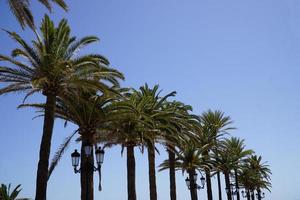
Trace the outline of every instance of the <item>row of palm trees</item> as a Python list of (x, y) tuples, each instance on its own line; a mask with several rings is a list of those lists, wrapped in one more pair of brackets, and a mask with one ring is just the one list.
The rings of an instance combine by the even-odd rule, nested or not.
[[(142, 152), (146, 149), (148, 154), (149, 182), (150, 200), (157, 200), (156, 177), (156, 167), (155, 158), (158, 144), (163, 145), (168, 153), (168, 158), (160, 166), (160, 170), (169, 169), (170, 177), (170, 200), (176, 200), (176, 170), (181, 170), (192, 176), (198, 171), (205, 174), (207, 185), (207, 195), (209, 200), (213, 199), (211, 177), (216, 174), (218, 178), (218, 188), (219, 199), (222, 199), (222, 191), (220, 173), (224, 174), (227, 191), (232, 187), (230, 179), (234, 177), (235, 189), (244, 188), (248, 197), (254, 199), (254, 190), (260, 194), (262, 189), (270, 189), (270, 171), (267, 165), (261, 161), (261, 157), (255, 156), (253, 151), (245, 149), (244, 140), (237, 138), (228, 138), (228, 132), (233, 129), (231, 118), (226, 116), (220, 111), (208, 111), (199, 116), (192, 114), (192, 107), (181, 102), (171, 100), (177, 93), (173, 92), (166, 95), (162, 95), (158, 85), (150, 87), (146, 84), (138, 89), (122, 88), (119, 81), (124, 79), (123, 74), (109, 66), (109, 61), (101, 55), (92, 53), (82, 55), (78, 52), (84, 47), (99, 40), (96, 36), (89, 36), (79, 39), (71, 35), (71, 30), (66, 20), (61, 20), (57, 27), (46, 14), (40, 26), (40, 31), (34, 30), (35, 38), (30, 45), (15, 32), (6, 31), (11, 38), (16, 41), (18, 47), (12, 50), (11, 56), (0, 55), (0, 82), (4, 83), (0, 90), (0, 94), (16, 92), (26, 92), (24, 101), (33, 94), (40, 93), (45, 96), (47, 102), (23, 104), (19, 107), (33, 107), (39, 110), (44, 119), (44, 123), (39, 156), (36, 185), (36, 200), (46, 200), (47, 184), (49, 178), (62, 155), (63, 151), (77, 133), (81, 137), (77, 140), (82, 143), (81, 174), (81, 199), (90, 200), (94, 199), (92, 194), (86, 199), (86, 193), (93, 194), (93, 173), (85, 169), (88, 163), (93, 163), (93, 157), (85, 157), (83, 152), (86, 145), (102, 144), (104, 148), (109, 148), (115, 145), (121, 145), (127, 154), (127, 166), (128, 200), (137, 200), (135, 185), (135, 158), (134, 149), (139, 148)], [(49, 164), (49, 159), (55, 117), (77, 125), (78, 129), (68, 138), (56, 155), (51, 164)], [(196, 200), (195, 190), (191, 190), (191, 198)], [(231, 192), (226, 192), (228, 200), (232, 199)], [(236, 199), (240, 199), (238, 192)]]

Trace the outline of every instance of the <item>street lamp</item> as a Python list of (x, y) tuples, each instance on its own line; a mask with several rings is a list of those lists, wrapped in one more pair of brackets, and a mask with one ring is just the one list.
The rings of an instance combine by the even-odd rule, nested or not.
[[(201, 175), (200, 181), (201, 185), (199, 185), (195, 182), (197, 182), (197, 176), (198, 176), (196, 172), (193, 176), (195, 187), (195, 188), (199, 190), (204, 188), (205, 184), (205, 179), (202, 174), (202, 177)], [(185, 180), (186, 184), (189, 190), (190, 188), (191, 190), (191, 182), (189, 178), (187, 177)]]
[[(242, 194), (243, 198), (247, 198), (249, 195), (249, 197), (253, 194), (254, 196), (254, 192), (249, 191), (251, 190), (245, 189), (245, 191), (242, 191)], [(265, 198), (265, 194), (263, 191), (262, 194), (260, 190), (259, 192), (258, 192), (255, 194), (257, 198), (257, 199), (261, 199)]]
[[(187, 186), (190, 191), (191, 195), (191, 199), (193, 200), (197, 200), (197, 190), (203, 189), (205, 184), (205, 178), (202, 176), (201, 175), (200, 182), (201, 185), (198, 185), (197, 182), (197, 178), (198, 176), (197, 173), (194, 174), (190, 176), (193, 180), (190, 180), (190, 179), (188, 176), (185, 180)], [(192, 185), (193, 184), (195, 185)]]
[(225, 188), (227, 194), (231, 193), (230, 194), (232, 195), (230, 195), (233, 200), (233, 196), (238, 194), (239, 190), (237, 187), (234, 191), (234, 184), (230, 183), (229, 188)]
[[(99, 175), (99, 191), (103, 190), (102, 189), (101, 184), (101, 167), (103, 163), (104, 159), (104, 150), (100, 147), (96, 149), (95, 154), (96, 159), (97, 167), (91, 162), (87, 160), (86, 167), (84, 168), (86, 171), (91, 170), (95, 172), (98, 171)], [(75, 150), (71, 155), (72, 161), (72, 165), (74, 168), (75, 175), (76, 173), (80, 173), (83, 169), (80, 168), (78, 170), (78, 168), (80, 161), (80, 154), (75, 148)], [(84, 153), (87, 158), (91, 156), (93, 147), (90, 145), (85, 145), (84, 148)], [(88, 180), (89, 176), (87, 174), (87, 187), (88, 189), (88, 185), (89, 181)], [(87, 189), (87, 199), (88, 200), (88, 191)]]
[(244, 198), (248, 198), (246, 197), (250, 196), (250, 192), (247, 188), (247, 191), (245, 188), (245, 192), (243, 189), (242, 193), (241, 191), (243, 199)]
[(265, 198), (265, 193), (263, 192), (262, 194), (261, 191), (257, 192), (256, 195), (257, 199), (261, 199)]

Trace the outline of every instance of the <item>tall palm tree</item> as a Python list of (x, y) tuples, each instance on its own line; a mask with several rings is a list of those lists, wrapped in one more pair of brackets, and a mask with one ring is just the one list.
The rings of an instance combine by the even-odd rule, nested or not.
[(70, 28), (65, 19), (61, 20), (57, 28), (47, 15), (45, 15), (40, 30), (42, 36), (37, 36), (36, 40), (32, 42), (32, 47), (27, 43), (17, 33), (6, 31), (20, 46), (12, 51), (12, 57), (0, 55), (0, 61), (5, 63), (0, 68), (0, 82), (7, 83), (0, 90), (0, 94), (16, 92), (26, 92), (25, 100), (29, 96), (37, 92), (41, 92), (46, 97), (43, 132), (41, 141), (37, 173), (36, 190), (36, 200), (46, 200), (46, 194), (48, 174), (49, 158), (54, 121), (54, 118), (57, 96), (61, 96), (68, 95), (68, 93), (76, 88), (81, 88), (85, 90), (92, 88), (97, 88), (101, 90), (107, 89), (107, 82), (99, 82), (99, 75), (106, 79), (105, 73), (106, 66), (110, 63), (103, 56), (99, 55), (90, 54), (78, 56), (78, 50), (87, 45), (98, 41), (98, 37), (90, 36), (78, 40), (70, 35)]
[[(35, 27), (34, 18), (30, 9), (30, 5), (31, 1), (29, 0), (7, 0), (9, 6), (11, 11), (23, 29), (27, 26), (28, 26), (32, 29), (36, 28)], [(52, 2), (56, 4), (62, 8), (66, 11), (68, 10), (68, 7), (64, 0), (50, 0), (40, 0), (38, 1), (43, 5), (50, 11), (52, 11), (52, 7), (51, 3)]]
[[(211, 163), (207, 162), (207, 160), (203, 154), (207, 149), (207, 146), (203, 146), (201, 147), (193, 140), (189, 140), (187, 137), (187, 140), (183, 142), (180, 146), (180, 150), (178, 151), (174, 151), (176, 152), (175, 165), (175, 169), (177, 170), (181, 170), (183, 174), (186, 173), (188, 174), (190, 182), (190, 192), (191, 198), (192, 200), (196, 200), (198, 199), (197, 194), (196, 184), (193, 177), (197, 170), (201, 173), (201, 169), (202, 170), (213, 167)], [(159, 167), (160, 167), (160, 171), (168, 169), (170, 166), (168, 158), (167, 160), (163, 161)]]
[(168, 153), (169, 167), (170, 191), (170, 200), (176, 200), (176, 188), (175, 165), (175, 149), (181, 142), (187, 136), (189, 136), (189, 132), (192, 128), (195, 121), (195, 116), (189, 114), (189, 111), (192, 111), (192, 107), (177, 101), (173, 101), (171, 102), (166, 102), (163, 107), (164, 113), (169, 113), (164, 123), (160, 123), (159, 128), (161, 131), (163, 139), (163, 145), (165, 145)]
[(97, 135), (97, 141), (105, 144), (105, 148), (114, 145), (122, 145), (122, 153), (124, 148), (126, 148), (127, 154), (127, 186), (128, 200), (136, 200), (137, 198), (136, 192), (135, 173), (135, 155), (134, 150), (136, 146), (141, 147), (142, 152), (143, 151), (146, 140), (152, 140), (149, 138), (149, 134), (145, 134), (145, 129), (153, 124), (145, 113), (145, 109), (148, 105), (148, 100), (141, 97), (140, 91), (134, 90), (130, 93), (127, 93), (123, 95), (125, 97), (120, 99), (120, 101), (114, 102), (111, 106), (112, 113), (110, 125), (114, 128), (106, 133), (106, 135)]
[(232, 200), (232, 193), (227, 191), (231, 191), (230, 177), (231, 173), (235, 166), (235, 163), (231, 157), (231, 151), (227, 148), (225, 143), (224, 141), (220, 141), (218, 147), (218, 151), (217, 155), (215, 152), (213, 155), (213, 162), (217, 172), (223, 172), (223, 173), (225, 177), (225, 184), (227, 192), (227, 200)]
[(30, 200), (27, 198), (17, 198), (22, 189), (21, 188), (20, 189), (21, 185), (17, 185), (12, 191), (10, 191), (11, 187), (11, 184), (8, 185), (8, 186), (4, 184), (1, 184), (0, 189), (0, 200)]
[(233, 168), (235, 179), (235, 186), (236, 190), (237, 200), (240, 200), (239, 186), (238, 179), (238, 171), (241, 169), (242, 165), (247, 158), (252, 154), (255, 152), (253, 150), (245, 149), (246, 147), (243, 139), (240, 139), (236, 137), (230, 137), (229, 139), (227, 138), (224, 140), (226, 148), (231, 152), (231, 158), (233, 163), (234, 161), (234, 170)]
[(168, 117), (173, 114), (164, 109), (164, 105), (169, 97), (174, 96), (177, 92), (172, 92), (164, 96), (160, 96), (161, 91), (158, 90), (160, 86), (156, 85), (151, 89), (146, 83), (144, 86), (140, 87), (140, 89), (137, 93), (141, 101), (147, 101), (144, 107), (143, 112), (147, 117), (147, 121), (153, 122), (151, 127), (145, 127), (145, 132), (148, 136), (149, 139), (145, 140), (148, 152), (149, 179), (150, 200), (157, 200), (156, 174), (155, 165), (155, 144), (162, 134), (162, 131), (164, 131), (168, 122), (170, 118)]
[[(202, 128), (201, 134), (202, 134), (199, 141), (201, 145), (210, 144), (210, 147), (204, 154), (208, 156), (208, 160), (210, 151), (214, 151), (214, 153), (218, 154), (217, 147), (217, 139), (225, 133), (226, 133), (230, 130), (235, 129), (229, 125), (233, 124), (232, 123), (232, 119), (228, 116), (225, 116), (223, 112), (219, 110), (214, 111), (210, 110), (207, 111), (202, 113), (201, 117), (200, 115), (200, 120)], [(212, 197), (211, 175), (211, 173), (209, 169), (205, 170), (207, 185), (207, 192), (208, 200), (212, 200), (213, 196)], [(222, 194), (220, 177), (220, 173), (221, 172), (217, 171), (218, 185), (218, 192), (219, 200), (222, 200)]]

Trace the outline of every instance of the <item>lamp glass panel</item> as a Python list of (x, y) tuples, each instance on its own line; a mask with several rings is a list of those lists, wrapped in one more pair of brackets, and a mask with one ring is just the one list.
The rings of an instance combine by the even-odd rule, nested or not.
[(101, 150), (99, 146), (99, 149), (97, 149), (95, 155), (96, 153), (96, 160), (97, 164), (103, 164), (104, 158), (104, 150)]
[(201, 184), (203, 187), (205, 184), (205, 178), (203, 176), (200, 178)]
[(76, 167), (79, 165), (80, 158), (80, 155), (77, 151), (76, 149), (71, 155), (72, 160), (72, 164), (75, 168)]
[(198, 174), (196, 172), (193, 176), (195, 183), (197, 180)]
[(88, 145), (87, 144), (84, 148), (86, 156), (90, 156), (92, 151), (92, 146)]
[(185, 178), (187, 179), (185, 181), (188, 188), (190, 187), (190, 182), (189, 178)]

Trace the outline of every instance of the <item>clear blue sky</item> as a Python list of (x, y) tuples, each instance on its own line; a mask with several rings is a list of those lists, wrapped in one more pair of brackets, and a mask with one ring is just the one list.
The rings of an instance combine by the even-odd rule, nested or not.
[[(174, 90), (178, 92), (177, 99), (193, 106), (195, 114), (210, 109), (220, 109), (233, 118), (238, 129), (231, 134), (245, 139), (248, 147), (253, 149), (269, 163), (273, 172), (272, 179), (273, 186), (272, 193), (267, 195), (266, 200), (300, 200), (299, 188), (300, 182), (299, 140), (300, 120), (300, 53), (300, 0), (191, 0), (187, 1), (171, 0), (129, 0), (125, 1), (109, 0), (92, 0), (86, 1), (72, 0), (70, 10), (67, 14), (56, 8), (51, 17), (57, 21), (63, 17), (69, 19), (74, 36), (97, 35), (102, 39), (100, 43), (91, 47), (89, 51), (96, 51), (108, 57), (114, 67), (125, 73), (126, 79), (123, 85), (137, 87), (147, 82), (151, 84), (159, 83), (166, 93)], [(34, 197), (37, 160), (42, 128), (42, 119), (31, 120), (35, 115), (34, 111), (29, 109), (16, 110), (22, 99), (22, 94), (16, 95), (12, 94), (0, 97), (1, 124), (0, 129), (0, 182), (23, 185), (22, 197)], [(117, 200), (126, 199), (126, 170), (125, 157), (120, 157), (120, 147), (107, 151), (103, 168), (103, 192), (95, 192), (96, 199)], [(73, 143), (51, 178), (48, 188), (48, 199), (52, 200), (79, 199), (80, 190), (79, 183), (79, 176), (74, 174), (71, 166), (70, 155), (74, 148), (79, 148), (79, 144)], [(140, 200), (148, 199), (147, 155), (142, 156), (137, 150), (137, 194)], [(15, 20), (8, 11), (7, 1), (0, 1), (0, 27), (17, 31), (26, 38), (31, 39), (33, 35), (28, 31), (22, 32)], [(60, 121), (56, 121), (52, 146), (52, 154), (65, 137), (75, 129), (72, 125), (65, 129)], [(168, 172), (158, 173), (158, 196), (160, 200), (168, 199)], [(0, 52), (8, 54), (15, 45), (4, 32), (0, 32)], [(178, 171), (177, 178), (179, 200), (189, 199), (189, 194), (184, 183), (184, 178)], [(38, 24), (45, 10), (35, 2), (32, 7)], [(167, 157), (163, 149), (156, 162), (158, 163)], [(30, 101), (42, 100), (42, 97), (34, 97)], [(205, 191), (200, 191), (200, 198), (205, 196)]]

